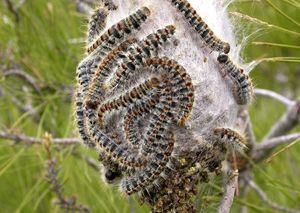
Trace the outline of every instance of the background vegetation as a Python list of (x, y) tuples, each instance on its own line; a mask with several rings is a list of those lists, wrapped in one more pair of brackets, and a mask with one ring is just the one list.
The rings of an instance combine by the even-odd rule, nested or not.
[[(85, 37), (86, 23), (85, 15), (77, 12), (75, 1), (67, 0), (28, 0), (18, 7), (18, 1), (6, 1), (0, 1), (0, 131), (29, 135), (35, 137), (45, 137), (46, 131), (54, 137), (77, 137), (74, 121), (74, 113), (72, 101), (72, 89), (75, 83), (75, 74), (76, 66), (84, 54), (84, 44), (81, 39)], [(254, 34), (247, 40), (248, 44), (243, 52), (245, 60), (249, 62), (256, 59), (262, 61), (251, 74), (257, 87), (271, 89), (292, 99), (299, 97), (300, 73), (300, 4), (299, 0), (283, 0), (279, 1), (267, 0), (238, 0), (230, 6), (230, 11), (236, 11), (260, 19), (251, 21), (245, 16), (241, 17), (236, 14), (232, 14), (233, 19), (243, 24), (239, 31), (241, 40), (245, 35), (242, 29)], [(48, 158), (47, 151), (43, 145), (34, 145), (2, 139), (0, 143), (0, 212), (61, 212), (59, 206), (53, 204), (54, 194), (45, 178), (45, 163)], [(134, 201), (121, 196), (116, 187), (107, 187), (102, 182), (99, 173), (86, 162), (88, 156), (97, 159), (97, 154), (79, 145), (51, 145), (51, 154), (56, 157), (60, 168), (59, 177), (63, 183), (64, 194), (68, 196), (75, 194), (79, 203), (87, 204), (93, 212), (128, 212), (134, 209), (138, 212), (148, 212), (147, 206), (141, 207)], [(297, 144), (279, 155), (269, 163), (264, 162), (254, 167), (254, 178), (271, 200), (287, 207), (300, 209), (300, 146)], [(277, 102), (257, 97), (251, 107), (250, 111), (256, 137), (260, 139), (283, 113), (285, 108)], [(215, 212), (219, 201), (222, 190), (218, 185), (219, 179), (200, 188), (201, 194), (198, 199), (199, 209)], [(275, 212), (257, 198), (253, 191), (245, 199), (235, 198), (233, 213), (237, 211), (242, 204), (249, 207), (250, 212)], [(19, 69), (34, 77), (36, 88), (21, 78), (5, 75), (5, 70)], [(15, 9), (10, 8), (8, 2), (13, 3)], [(260, 21), (268, 22), (270, 25), (265, 24)]]

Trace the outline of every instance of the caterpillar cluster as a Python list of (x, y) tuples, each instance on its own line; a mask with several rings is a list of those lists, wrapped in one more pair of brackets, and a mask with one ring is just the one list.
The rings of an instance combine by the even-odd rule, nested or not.
[[(151, 10), (147, 7), (141, 8), (104, 31), (109, 10), (98, 7), (90, 19), (87, 40), (87, 55), (79, 64), (77, 68), (76, 114), (78, 130), (84, 144), (99, 151), (101, 161), (105, 169), (105, 177), (108, 182), (112, 182), (116, 179), (121, 178), (120, 189), (124, 194), (129, 195), (137, 192), (141, 193), (150, 190), (153, 185), (163, 185), (176, 166), (172, 166), (172, 161), (179, 161), (174, 153), (178, 140), (175, 132), (186, 128), (185, 125), (191, 116), (195, 100), (195, 88), (192, 78), (187, 70), (175, 60), (164, 56), (160, 56), (160, 51), (166, 48), (171, 48), (176, 38), (176, 25), (168, 25), (161, 28), (141, 39), (135, 37), (136, 32), (140, 31), (151, 15)], [(221, 73), (230, 77), (233, 82), (233, 94), (238, 105), (246, 105), (252, 100), (251, 80), (242, 70), (232, 63), (227, 55), (230, 50), (230, 44), (218, 38), (186, 0), (167, 0), (182, 14), (187, 22), (198, 34), (206, 47), (220, 55), (214, 60), (219, 63)], [(221, 159), (211, 150), (218, 149), (221, 153), (223, 146), (241, 150), (245, 147), (245, 140), (239, 133), (227, 128), (216, 128), (212, 132), (219, 143), (215, 143), (211, 146), (199, 147), (190, 166), (194, 167), (197, 162), (204, 168), (208, 168), (210, 172), (220, 166)], [(195, 174), (184, 176), (183, 180), (187, 181)], [(211, 156), (206, 159), (202, 156)]]

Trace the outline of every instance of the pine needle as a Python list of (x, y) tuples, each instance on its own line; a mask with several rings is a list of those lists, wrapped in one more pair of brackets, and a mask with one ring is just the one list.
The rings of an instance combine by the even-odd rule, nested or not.
[(266, 0), (269, 5), (270, 5), (278, 12), (283, 16), (289, 20), (293, 23), (298, 26), (300, 26), (300, 23), (295, 20), (288, 15), (279, 8), (269, 0)]
[(278, 30), (285, 33), (297, 36), (300, 36), (300, 32), (293, 31), (279, 26), (275, 25), (269, 23), (253, 17), (249, 16), (248, 15), (237, 12), (230, 12), (230, 14), (237, 17), (251, 22), (257, 24), (273, 29)]
[(282, 47), (287, 48), (300, 49), (300, 46), (295, 45), (285, 44), (275, 43), (267, 42), (255, 41), (257, 42), (252, 42), (253, 45), (258, 45), (267, 46), (271, 46)]
[(268, 163), (272, 160), (278, 155), (282, 152), (286, 151), (288, 149), (300, 141), (300, 139), (298, 139), (291, 143), (286, 146), (278, 151), (272, 154), (266, 161), (266, 163)]

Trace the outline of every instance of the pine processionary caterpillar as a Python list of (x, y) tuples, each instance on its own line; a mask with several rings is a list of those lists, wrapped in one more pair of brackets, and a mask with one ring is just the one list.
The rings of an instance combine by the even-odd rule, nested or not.
[(102, 119), (104, 115), (105, 112), (110, 111), (113, 109), (117, 110), (121, 107), (128, 107), (129, 104), (134, 104), (137, 98), (138, 99), (142, 99), (149, 95), (152, 90), (158, 86), (158, 84), (159, 80), (155, 77), (150, 78), (152, 79), (147, 80), (144, 82), (133, 88), (133, 89), (117, 98), (101, 105), (98, 115), (99, 123), (101, 125), (103, 125), (103, 121)]
[(107, 49), (111, 50), (111, 45), (115, 45), (116, 41), (122, 39), (126, 35), (130, 34), (134, 30), (139, 29), (139, 28), (143, 22), (145, 22), (149, 15), (150, 15), (150, 11), (147, 7), (143, 7), (132, 14), (129, 17), (122, 20), (108, 29), (105, 33), (100, 36), (87, 48), (87, 52), (90, 53), (92, 52), (100, 46), (105, 49)]
[(188, 22), (196, 31), (199, 34), (202, 39), (213, 51), (224, 52), (225, 54), (229, 53), (230, 49), (230, 45), (216, 37), (214, 33), (209, 27), (197, 13), (187, 0), (169, 0), (171, 3), (173, 5), (182, 13)]
[(143, 188), (146, 187), (154, 181), (161, 173), (164, 169), (168, 161), (169, 161), (170, 155), (173, 149), (174, 143), (175, 142), (172, 134), (170, 134), (169, 145), (167, 149), (166, 149), (164, 153), (157, 153), (152, 155), (150, 160), (147, 165), (144, 169), (138, 172), (133, 176), (127, 178), (123, 178), (121, 181), (120, 185), (121, 191), (127, 195), (131, 195), (131, 194), (139, 191)]
[(168, 70), (168, 76), (172, 85), (172, 92), (174, 99), (171, 105), (173, 108), (180, 107), (176, 114), (182, 115), (178, 119), (177, 123), (181, 126), (183, 126), (188, 118), (191, 112), (193, 106), (194, 98), (194, 89), (191, 78), (184, 68), (175, 61), (165, 57), (161, 58), (155, 57), (147, 60), (147, 65), (153, 68), (156, 70), (160, 68), (163, 70)]
[(224, 143), (225, 146), (231, 148), (229, 149), (237, 151), (241, 153), (242, 153), (247, 149), (245, 137), (240, 134), (234, 130), (233, 130), (229, 128), (215, 128), (214, 131), (214, 135), (217, 136), (220, 141), (220, 142)]
[(225, 75), (229, 76), (233, 83), (233, 94), (237, 104), (242, 105), (246, 105), (250, 103), (252, 99), (253, 93), (253, 89), (251, 79), (242, 69), (237, 66), (231, 61), (227, 55), (223, 54), (220, 54), (217, 59), (220, 65), (220, 67), (222, 75), (227, 76)]
[(103, 84), (108, 77), (111, 73), (113, 69), (113, 68), (121, 58), (123, 58), (124, 51), (126, 51), (129, 46), (137, 41), (136, 39), (129, 39), (122, 43), (117, 47), (110, 52), (106, 57), (104, 57), (100, 65), (93, 76), (93, 77), (90, 84), (87, 96), (85, 103), (88, 108), (96, 108), (98, 105), (100, 100), (102, 99), (105, 92), (103, 89)]
[(114, 88), (118, 84), (122, 85), (124, 81), (128, 78), (129, 74), (133, 75), (139, 68), (143, 66), (146, 59), (151, 57), (162, 45), (168, 41), (175, 31), (175, 27), (173, 25), (169, 25), (164, 28), (159, 30), (155, 33), (148, 35), (144, 40), (139, 43), (137, 47), (131, 50), (129, 55), (126, 56), (116, 73), (113, 76), (106, 86), (107, 90)]
[(91, 44), (96, 37), (103, 31), (106, 25), (106, 21), (108, 14), (108, 12), (106, 8), (101, 6), (94, 11), (90, 19), (88, 28), (87, 43), (90, 44)]

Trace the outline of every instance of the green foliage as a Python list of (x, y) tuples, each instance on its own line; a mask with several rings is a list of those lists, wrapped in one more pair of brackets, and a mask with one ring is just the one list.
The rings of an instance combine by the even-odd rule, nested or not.
[[(85, 17), (77, 12), (73, 2), (66, 0), (27, 0), (19, 9), (19, 22), (17, 23), (13, 14), (7, 8), (3, 0), (0, 4), (0, 50), (1, 66), (11, 68), (15, 66), (20, 67), (37, 80), (41, 90), (37, 92), (23, 81), (17, 78), (0, 76), (0, 129), (40, 137), (46, 132), (50, 132), (54, 137), (67, 137), (76, 136), (76, 130), (74, 124), (72, 97), (68, 91), (74, 86), (76, 66), (83, 54), (84, 44), (76, 41), (85, 37), (86, 21)], [(0, 140), (0, 206), (1, 212), (60, 212), (59, 207), (52, 204), (54, 195), (44, 177), (45, 171), (46, 152), (41, 145), (26, 146), (20, 142), (13, 145), (11, 141)], [(85, 160), (85, 156), (91, 156), (97, 159), (97, 154), (86, 149), (82, 146), (74, 146), (62, 147), (54, 146), (52, 151), (59, 161), (62, 168), (59, 176), (63, 181), (65, 195), (75, 194), (79, 202), (87, 205), (95, 212), (128, 212), (132, 206), (127, 198), (121, 196), (117, 187), (108, 187), (101, 182), (100, 174), (88, 166)], [(270, 163), (264, 163), (254, 166), (254, 176), (256, 180), (272, 200), (288, 207), (299, 208), (300, 192), (299, 178), (300, 174), (299, 144), (294, 147), (278, 156)], [(245, 58), (249, 61), (259, 58), (282, 57), (294, 57), (293, 62), (299, 62), (299, 35), (273, 27), (247, 22), (245, 24), (248, 30), (262, 28), (251, 40), (245, 51)], [(299, 33), (300, 13), (300, 3), (295, 0), (285, 0), (274, 3), (272, 0), (254, 1), (238, 1), (232, 6), (231, 10), (240, 12), (294, 32)], [(275, 59), (276, 62), (262, 62), (252, 73), (255, 83), (258, 87), (272, 89), (284, 94), (291, 94), (292, 98), (299, 96), (299, 82), (300, 68), (299, 63), (290, 63)], [(268, 129), (281, 115), (285, 108), (276, 102), (257, 98), (251, 108), (251, 115), (256, 136), (261, 139)], [(196, 199), (202, 212), (209, 207), (209, 211), (215, 213), (222, 189), (218, 187), (221, 180), (218, 179), (214, 182), (200, 187), (201, 195)], [(253, 192), (244, 200), (237, 198), (234, 207), (236, 211), (240, 205), (247, 205), (251, 212), (272, 212), (267, 206), (263, 205)], [(15, 102), (20, 102), (24, 108), (26, 104), (31, 104), (32, 108), (24, 113)], [(134, 202), (137, 212), (149, 212), (145, 206), (140, 207)], [(277, 81), (279, 74), (287, 76), (286, 81)]]

